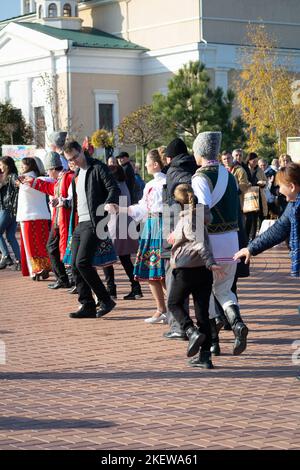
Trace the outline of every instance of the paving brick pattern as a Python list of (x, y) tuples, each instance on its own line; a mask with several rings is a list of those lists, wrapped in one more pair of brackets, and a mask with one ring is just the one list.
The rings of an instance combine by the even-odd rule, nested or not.
[[(168, 326), (146, 324), (143, 320), (152, 314), (154, 310), (148, 287), (144, 287), (145, 297), (138, 301), (118, 301), (118, 306), (112, 313), (101, 319), (73, 320), (68, 318), (68, 313), (77, 309), (76, 296), (69, 295), (64, 291), (49, 291), (46, 281), (35, 283), (8, 268), (0, 272), (1, 315), (0, 340), (5, 342), (7, 357), (6, 365), (0, 365), (0, 449), (107, 449), (111, 450), (140, 449), (300, 449), (300, 381), (296, 378), (300, 373), (300, 353), (298, 365), (292, 362), (293, 342), (300, 339), (299, 317), (297, 307), (300, 303), (298, 281), (289, 277), (289, 261), (287, 252), (283, 247), (273, 249), (253, 260), (251, 278), (239, 280), (239, 291), (242, 314), (250, 329), (248, 350), (238, 358), (231, 355), (233, 337), (231, 332), (222, 332), (222, 355), (214, 360), (215, 370), (197, 370), (188, 367), (185, 355), (186, 342), (165, 340), (162, 335)], [(119, 266), (117, 270), (118, 295), (120, 299), (128, 292), (128, 284)]]

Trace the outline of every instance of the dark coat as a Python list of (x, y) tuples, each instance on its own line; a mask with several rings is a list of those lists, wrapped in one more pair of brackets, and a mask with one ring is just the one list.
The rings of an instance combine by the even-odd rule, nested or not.
[(133, 204), (139, 202), (135, 200), (135, 175), (134, 170), (130, 162), (128, 162), (123, 165), (122, 166), (123, 169), (125, 174), (126, 179), (126, 183), (129, 191), (132, 203)]
[[(165, 221), (172, 230), (175, 228), (175, 221), (179, 215), (180, 211), (182, 210), (180, 205), (174, 200), (174, 191), (177, 185), (183, 183), (191, 184), (192, 177), (197, 169), (195, 158), (193, 156), (186, 154), (182, 154), (173, 158), (166, 174), (166, 183), (163, 189), (163, 203), (168, 205), (170, 208), (170, 221)], [(171, 250), (172, 246), (168, 244), (167, 240), (163, 239), (161, 256), (164, 258), (169, 258), (171, 254)]]
[(251, 255), (255, 256), (259, 254), (268, 249), (273, 247), (289, 238), (291, 229), (291, 220), (293, 209), (293, 203), (288, 203), (287, 207), (281, 217), (267, 230), (250, 242), (248, 246)]
[[(106, 214), (97, 215), (97, 211), (98, 207), (104, 204), (113, 203), (118, 204), (120, 192), (119, 188), (116, 182), (108, 168), (107, 165), (91, 157), (86, 158), (88, 165), (85, 182), (85, 187), (88, 207), (92, 224), (95, 230), (99, 221), (104, 218)], [(78, 176), (79, 170), (78, 168), (72, 181), (72, 189), (73, 193), (72, 206), (72, 220), (76, 221), (75, 213), (77, 210), (76, 177)]]
[(171, 162), (168, 170), (166, 174), (166, 181), (168, 202), (170, 206), (174, 201), (173, 197), (175, 188), (178, 184), (185, 183), (191, 184), (191, 178), (195, 173), (197, 169), (197, 165), (194, 157), (190, 155), (186, 154), (180, 154), (173, 158)]

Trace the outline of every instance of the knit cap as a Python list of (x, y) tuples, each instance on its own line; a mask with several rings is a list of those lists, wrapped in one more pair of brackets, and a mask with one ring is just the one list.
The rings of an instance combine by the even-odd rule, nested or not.
[(213, 132), (210, 131), (206, 132), (199, 133), (194, 142), (193, 147), (194, 155), (203, 157), (207, 160), (217, 160), (220, 150), (222, 136), (222, 132)]
[(55, 145), (60, 148), (62, 148), (65, 144), (66, 139), (67, 135), (67, 132), (59, 131), (55, 132), (53, 132), (49, 137), (49, 139), (50, 143)]
[(165, 151), (165, 155), (170, 158), (173, 158), (181, 154), (187, 154), (188, 152), (186, 145), (183, 140), (179, 138), (176, 138), (170, 142)]
[(62, 166), (62, 164), (60, 156), (57, 152), (52, 152), (54, 151), (46, 153), (46, 156), (44, 160), (44, 166), (46, 171), (50, 170), (51, 169), (57, 168)]

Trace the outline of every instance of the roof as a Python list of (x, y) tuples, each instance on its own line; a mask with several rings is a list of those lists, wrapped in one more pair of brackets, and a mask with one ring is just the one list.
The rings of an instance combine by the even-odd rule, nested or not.
[(137, 50), (147, 50), (141, 46), (140, 46), (113, 35), (97, 29), (86, 27), (81, 28), (81, 30), (74, 30), (62, 29), (39, 24), (40, 23), (34, 23), (20, 22), (19, 25), (50, 36), (63, 40), (68, 40), (72, 41), (73, 46), (77, 47), (100, 48), (118, 49)]

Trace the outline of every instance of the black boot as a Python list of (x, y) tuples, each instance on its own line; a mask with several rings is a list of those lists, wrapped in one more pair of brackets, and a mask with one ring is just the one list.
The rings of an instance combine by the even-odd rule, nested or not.
[(143, 297), (143, 293), (142, 293), (140, 284), (136, 281), (132, 282), (132, 287), (130, 293), (124, 296), (123, 299), (126, 300), (134, 300), (139, 299)]
[(210, 323), (212, 339), (212, 345), (210, 349), (211, 353), (215, 355), (215, 356), (219, 356), (221, 352), (219, 344), (219, 342), (218, 327), (216, 323), (216, 319), (214, 318), (215, 319), (210, 319)]
[(194, 367), (202, 368), (207, 369), (212, 369), (214, 368), (213, 364), (211, 360), (211, 352), (209, 351), (202, 351), (201, 349), (199, 356), (188, 361), (191, 366)]
[(235, 304), (231, 304), (226, 308), (225, 312), (224, 312), (231, 326), (235, 336), (235, 341), (233, 349), (233, 355), (239, 355), (246, 349), (247, 345), (247, 340), (248, 330), (247, 326), (243, 322), (240, 313), (239, 307)]
[(2, 256), (0, 263), (0, 269), (4, 269), (8, 266), (9, 266), (13, 265), (13, 261), (9, 255), (7, 256)]
[(191, 357), (198, 353), (199, 349), (201, 345), (204, 341), (206, 337), (205, 335), (198, 330), (199, 329), (194, 326), (190, 326), (185, 332), (189, 340), (189, 344), (187, 350), (187, 357)]
[(110, 286), (107, 286), (107, 291), (112, 299), (117, 299), (117, 294), (116, 285), (114, 284)]

